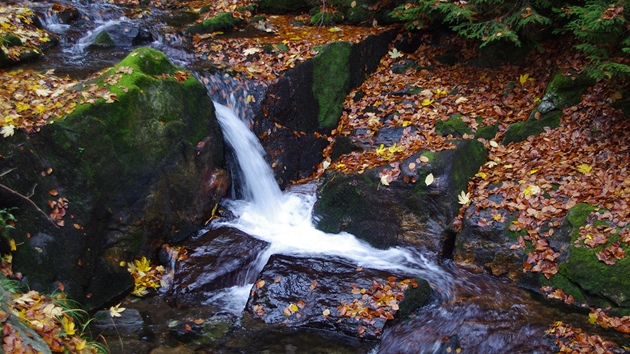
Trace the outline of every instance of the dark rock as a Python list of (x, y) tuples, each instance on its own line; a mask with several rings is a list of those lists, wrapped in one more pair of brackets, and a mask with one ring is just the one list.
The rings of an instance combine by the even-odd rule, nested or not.
[[(347, 335), (368, 339), (375, 339), (379, 338), (388, 319), (394, 319), (398, 311), (391, 306), (404, 296), (404, 289), (412, 286), (410, 278), (405, 282), (408, 286), (399, 287), (402, 282), (411, 276), (366, 268), (358, 270), (357, 266), (338, 258), (307, 258), (282, 255), (273, 255), (261, 273), (249, 299), (246, 308), (252, 317), (268, 324), (281, 324), (288, 327), (303, 327), (331, 331), (338, 331)], [(423, 296), (414, 297), (415, 304), (410, 306), (416, 308), (426, 303), (431, 292), (427, 282), (421, 279), (416, 284)], [(382, 297), (386, 291), (383, 286), (391, 287), (393, 295), (386, 299)], [(391, 298), (395, 300), (387, 305)]]
[(148, 29), (144, 28), (139, 28), (138, 31), (137, 35), (133, 38), (132, 43), (133, 46), (136, 46), (150, 43), (150, 42), (154, 41), (154, 37), (153, 35)]
[[(192, 77), (182, 83), (168, 76), (181, 69), (174, 67), (162, 53), (145, 48), (137, 50), (119, 64), (92, 82), (97, 85), (102, 84), (106, 77), (114, 76), (120, 67), (131, 67), (134, 74), (126, 74), (110, 90), (117, 95), (117, 102), (105, 103), (102, 99), (92, 104), (80, 105), (68, 116), (42, 128), (39, 134), (27, 135), (19, 131), (12, 138), (0, 140), (0, 149), (4, 158), (0, 160), (0, 171), (12, 171), (1, 180), (4, 185), (25, 195), (34, 190), (30, 200), (0, 189), (0, 208), (18, 206), (15, 214), (18, 219), (14, 239), (23, 245), (14, 253), (14, 270), (22, 273), (31, 288), (41, 291), (56, 290), (58, 281), (67, 284), (66, 291), (70, 297), (83, 303), (87, 309), (99, 308), (128, 291), (131, 278), (117, 263), (145, 255), (151, 256), (165, 241), (178, 240), (195, 233), (210, 218), (212, 210), (227, 189), (227, 173), (218, 167), (223, 163), (223, 139), (213, 108), (204, 86)], [(49, 199), (66, 212), (62, 220), (50, 220)], [(53, 199), (48, 192), (55, 189), (60, 194)], [(56, 224), (61, 221), (66, 224), (62, 228)], [(53, 174), (44, 173), (51, 167)]]
[(143, 330), (145, 323), (139, 311), (135, 309), (125, 309), (117, 314), (121, 316), (112, 316), (109, 310), (105, 310), (99, 311), (94, 314), (92, 323), (90, 324), (93, 330), (100, 334), (107, 335), (117, 334), (126, 336), (133, 334), (137, 335)]
[[(329, 173), (319, 189), (319, 198), (314, 208), (314, 214), (317, 220), (317, 228), (330, 233), (345, 231), (350, 233), (378, 248), (386, 248), (402, 244), (423, 247), (436, 252), (441, 252), (448, 237), (447, 231), (452, 229), (452, 223), (459, 210), (457, 194), (466, 190), (468, 181), (485, 161), (486, 150), (480, 142), (472, 140), (456, 141), (457, 148), (438, 152), (420, 152), (400, 163), (401, 175), (387, 186), (381, 185), (379, 175), (382, 169), (392, 169), (388, 164), (380, 168), (368, 170), (361, 174), (355, 173), (347, 175), (336, 173)], [(427, 187), (424, 181), (429, 172), (435, 176), (435, 182)], [(430, 159), (426, 164), (420, 161), (421, 154)]]
[(399, 74), (403, 74), (408, 71), (406, 70), (413, 69), (418, 70), (421, 68), (420, 67), (415, 61), (406, 59), (408, 60), (397, 61), (394, 65), (393, 64), (390, 70), (394, 73)]
[(472, 134), (472, 131), (468, 125), (461, 119), (461, 115), (453, 115), (447, 121), (439, 120), (435, 123), (435, 130), (437, 134), (445, 137), (449, 135), (455, 138), (461, 138), (465, 134)]
[[(262, 143), (272, 160), (275, 174), (283, 186), (289, 185), (289, 181), (302, 179), (311, 175), (316, 165), (321, 162), (321, 153), (328, 144), (327, 139), (317, 137), (328, 133), (337, 126), (342, 110), (342, 104), (351, 89), (360, 85), (368, 74), (375, 70), (381, 57), (387, 53), (389, 43), (393, 37), (393, 31), (377, 36), (371, 36), (358, 44), (334, 43), (324, 47), (316, 57), (300, 64), (285, 73), (274, 85), (270, 86), (261, 105), (261, 111), (254, 119), (254, 131), (260, 136), (264, 136)], [(275, 123), (279, 124), (283, 128), (278, 128)]]
[(270, 245), (266, 242), (256, 239), (236, 229), (222, 227), (208, 232), (186, 243), (186, 247), (189, 253), (188, 258), (178, 262), (174, 276), (174, 282), (168, 294), (172, 301), (179, 306), (196, 306), (205, 299), (205, 293), (213, 290), (250, 283), (255, 280), (256, 274), (251, 269), (259, 255)]

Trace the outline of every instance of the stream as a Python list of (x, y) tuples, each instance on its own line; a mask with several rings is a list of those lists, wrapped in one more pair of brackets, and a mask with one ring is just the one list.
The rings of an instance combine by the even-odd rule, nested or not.
[[(465, 348), (464, 353), (541, 353), (554, 352), (553, 339), (544, 333), (552, 322), (561, 319), (576, 326), (585, 325), (586, 316), (546, 305), (511, 282), (483, 274), (473, 274), (458, 268), (450, 260), (443, 260), (436, 254), (398, 247), (385, 250), (375, 249), (348, 233), (328, 234), (315, 228), (312, 213), (317, 185), (313, 183), (293, 186), (284, 191), (280, 189), (266, 160), (264, 149), (250, 129), (251, 108), (245, 104), (247, 93), (242, 84), (217, 74), (207, 75), (200, 72), (215, 104), (218, 119), (229, 147), (230, 167), (235, 187), (231, 199), (226, 199), (222, 206), (227, 216), (214, 221), (208, 228), (231, 227), (270, 244), (247, 270), (254, 275), (243, 277), (244, 283), (210, 292), (196, 314), (207, 314), (208, 310), (200, 309), (206, 305), (223, 310), (218, 316), (225, 316), (233, 326), (222, 340), (201, 346), (198, 352), (283, 353), (455, 353), (457, 348)], [(305, 329), (269, 328), (259, 325), (248, 325), (241, 317), (256, 278), (271, 257), (279, 254), (303, 257), (340, 258), (355, 266), (414, 275), (427, 280), (432, 288), (431, 302), (404, 321), (398, 321), (386, 327), (380, 341), (366, 341), (334, 333)], [(202, 65), (195, 61), (191, 46), (175, 35), (178, 31), (178, 19), (186, 16), (156, 9), (127, 18), (129, 11), (108, 3), (79, 0), (59, 0), (58, 3), (75, 7), (79, 12), (78, 19), (69, 24), (61, 24), (51, 10), (51, 4), (45, 1), (31, 4), (43, 26), (60, 37), (60, 44), (37, 61), (22, 66), (42, 71), (53, 68), (59, 73), (81, 78), (117, 62), (137, 46), (146, 45), (162, 51), (176, 64), (196, 70)], [(183, 315), (158, 298), (136, 305), (154, 314), (151, 334), (139, 334), (136, 340), (162, 344), (164, 333), (168, 316)], [(115, 48), (105, 50), (91, 47), (95, 37), (105, 30), (118, 42)], [(113, 352), (137, 352), (129, 345), (119, 347), (115, 335), (109, 341)], [(252, 87), (251, 92), (261, 95), (263, 90)]]

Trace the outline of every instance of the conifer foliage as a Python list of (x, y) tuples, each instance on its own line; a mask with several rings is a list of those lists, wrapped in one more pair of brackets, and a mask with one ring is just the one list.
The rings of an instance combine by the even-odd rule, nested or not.
[(481, 48), (495, 41), (508, 41), (520, 47), (524, 42), (535, 47), (542, 40), (551, 35), (570, 34), (575, 38), (575, 47), (586, 54), (591, 64), (584, 69), (594, 78), (615, 79), (626, 79), (630, 77), (630, 41), (628, 20), (630, 16), (630, 8), (625, 4), (626, 0), (585, 0), (581, 1), (531, 0), (527, 1), (491, 0), (417, 0), (398, 7), (393, 16), (404, 21), (409, 29), (428, 28), (431, 24), (442, 23), (447, 25), (454, 31), (468, 38), (478, 40)]

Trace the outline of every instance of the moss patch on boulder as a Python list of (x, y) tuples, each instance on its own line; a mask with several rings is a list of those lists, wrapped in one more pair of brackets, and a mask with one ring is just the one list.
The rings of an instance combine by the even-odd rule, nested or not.
[(318, 116), (319, 126), (323, 128), (333, 128), (337, 126), (340, 117), (343, 109), (342, 105), (346, 95), (351, 87), (350, 64), (350, 56), (352, 45), (346, 42), (337, 42), (326, 45), (318, 55), (313, 60), (313, 84), (312, 89), (319, 105)]
[[(592, 249), (583, 245), (576, 247), (575, 242), (579, 236), (579, 228), (586, 224), (588, 216), (595, 208), (587, 204), (578, 204), (569, 211), (566, 220), (572, 225), (570, 249), (567, 260), (559, 265), (559, 273), (578, 286), (584, 293), (588, 294), (589, 300), (593, 305), (602, 306), (612, 305), (625, 308), (630, 308), (630, 277), (626, 276), (630, 273), (630, 257), (624, 257), (612, 265), (599, 261), (596, 254), (609, 244), (601, 245)], [(609, 240), (610, 244), (615, 240)]]
[(445, 136), (451, 135), (456, 138), (461, 138), (465, 134), (471, 134), (473, 133), (469, 126), (461, 119), (461, 115), (456, 114), (451, 116), (447, 121), (439, 120), (435, 123), (435, 130), (438, 135)]
[(245, 25), (245, 21), (239, 18), (234, 17), (231, 13), (226, 12), (222, 12), (213, 17), (205, 20), (200, 23), (193, 24), (187, 28), (185, 32), (189, 35), (199, 33), (226, 32), (232, 32), (236, 28)]

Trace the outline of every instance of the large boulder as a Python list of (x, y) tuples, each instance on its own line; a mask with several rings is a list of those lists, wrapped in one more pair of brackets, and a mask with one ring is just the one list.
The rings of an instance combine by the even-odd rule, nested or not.
[[(459, 210), (458, 195), (467, 190), (468, 180), (477, 173), (480, 166), (486, 161), (486, 150), (481, 142), (474, 140), (455, 141), (456, 148), (438, 152), (422, 151), (399, 163), (400, 176), (386, 186), (380, 183), (380, 175), (384, 169), (391, 171), (393, 167), (389, 165), (352, 174), (330, 173), (322, 184), (319, 193), (319, 198), (313, 209), (318, 228), (326, 232), (336, 233), (343, 231), (348, 232), (378, 248), (386, 248), (403, 244), (410, 245), (449, 255), (453, 240), (453, 221)], [(429, 173), (433, 174), (435, 181), (427, 186), (424, 180)], [(428, 162), (422, 162), (426, 158)]]
[(222, 227), (207, 232), (203, 235), (187, 242), (185, 246), (188, 251), (188, 258), (177, 263), (172, 286), (168, 293), (171, 302), (180, 307), (196, 306), (208, 298), (206, 294), (214, 290), (251, 283), (255, 280), (257, 275), (255, 271), (256, 259), (268, 248), (269, 243), (250, 236), (236, 229)]
[(357, 44), (342, 42), (331, 43), (323, 47), (318, 55), (288, 71), (275, 83), (269, 87), (262, 103), (260, 112), (254, 119), (254, 129), (258, 136), (263, 136), (262, 143), (273, 160), (274, 172), (282, 185), (287, 186), (289, 182), (310, 176), (317, 164), (321, 162), (321, 155), (328, 142), (323, 136), (336, 128), (343, 109), (342, 104), (351, 89), (359, 86), (368, 74), (375, 70), (382, 56), (386, 54), (394, 33), (389, 32), (376, 36), (371, 36)]
[(386, 323), (398, 317), (401, 311), (407, 314), (426, 303), (431, 295), (431, 289), (427, 281), (407, 274), (393, 274), (389, 271), (361, 268), (342, 259), (334, 258), (297, 257), (285, 255), (273, 255), (259, 276), (247, 303), (246, 310), (253, 318), (268, 324), (275, 324), (296, 328), (307, 328), (341, 332), (346, 335), (369, 339), (379, 339)]
[(211, 216), (213, 208), (226, 191), (228, 182), (227, 173), (221, 168), (223, 156), (223, 141), (212, 103), (203, 85), (187, 73), (172, 65), (161, 52), (141, 47), (121, 62), (97, 78), (76, 87), (77, 95), (86, 99), (70, 115), (42, 128), (40, 133), (28, 135), (18, 131), (14, 137), (0, 140), (0, 170), (6, 172), (0, 180), (0, 208), (18, 206), (14, 213), (18, 220), (13, 236), (19, 246), (13, 257), (14, 269), (30, 287), (39, 290), (54, 290), (62, 282), (66, 292), (90, 308), (98, 307), (118, 296), (124, 295), (133, 284), (131, 277), (118, 263), (145, 254), (150, 256), (165, 242), (175, 242), (194, 234)]

